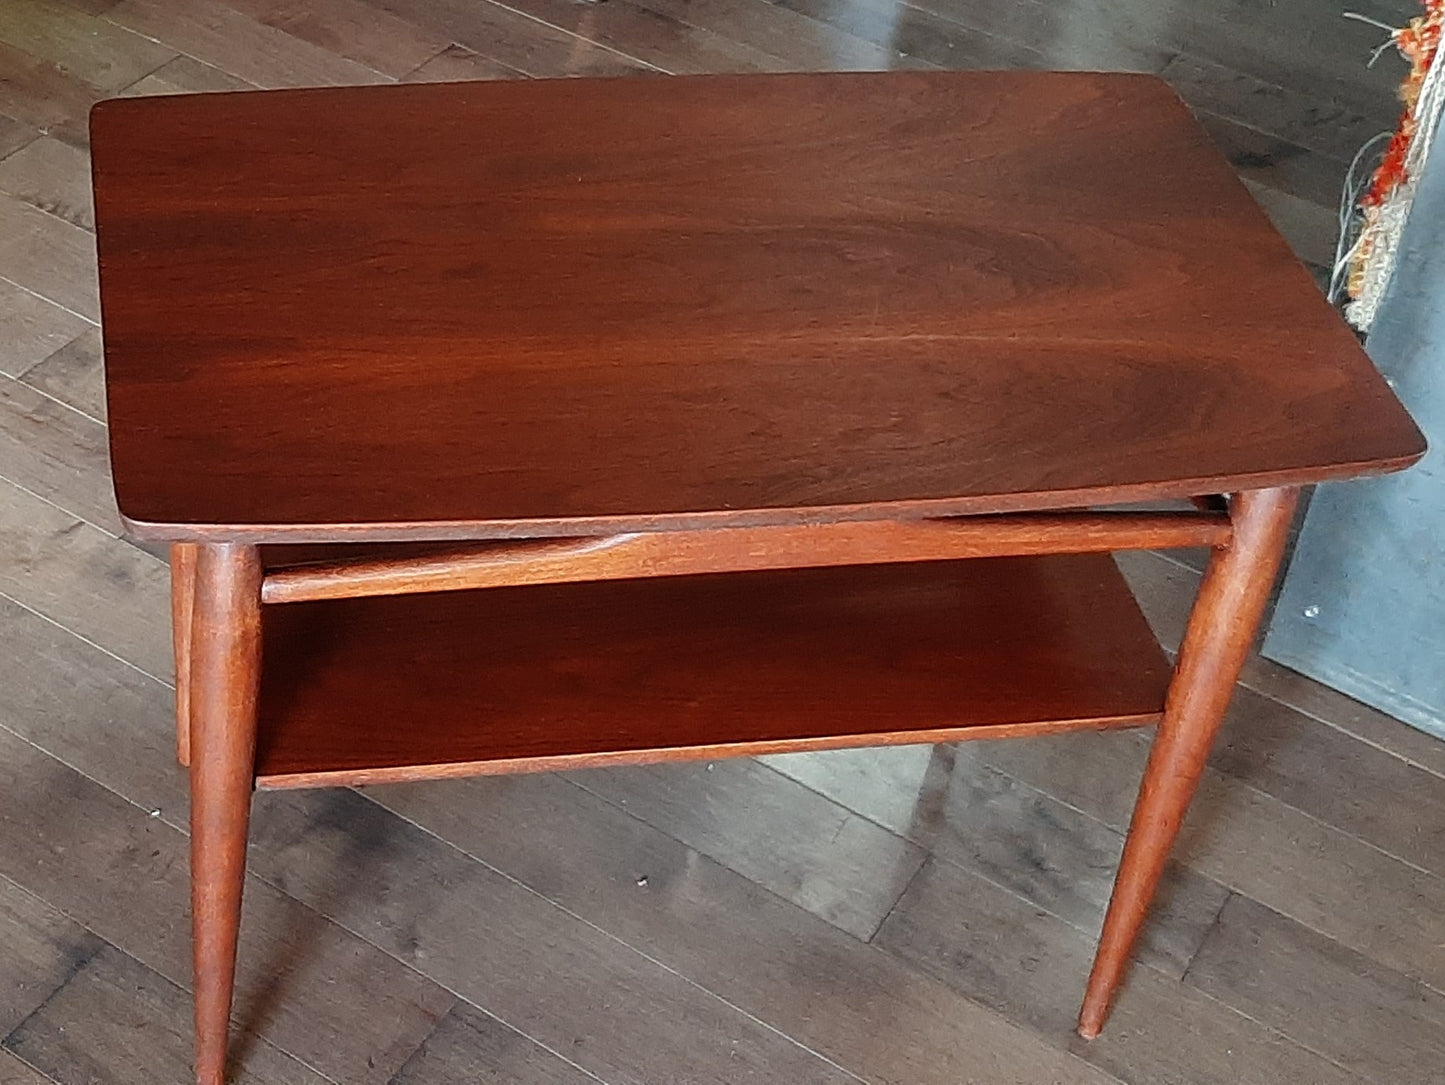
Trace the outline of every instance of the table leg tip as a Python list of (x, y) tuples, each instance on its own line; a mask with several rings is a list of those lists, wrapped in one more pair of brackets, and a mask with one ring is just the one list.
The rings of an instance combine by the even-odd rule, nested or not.
[(1086, 1004), (1081, 1011), (1076, 1030), (1078, 1035), (1085, 1040), (1092, 1040), (1098, 1037), (1102, 1031), (1107, 1015), (1107, 1007), (1097, 1007)]

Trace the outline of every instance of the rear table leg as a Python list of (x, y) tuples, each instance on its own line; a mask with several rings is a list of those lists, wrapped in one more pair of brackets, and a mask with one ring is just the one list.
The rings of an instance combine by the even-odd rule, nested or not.
[(256, 546), (224, 544), (200, 546), (196, 555), (189, 660), (190, 693), (191, 871), (197, 1081), (202, 1085), (224, 1085), (228, 1028), (233, 990), (254, 763), (261, 638), (260, 615), (261, 568)]
[(189, 707), (190, 687), (191, 629), (194, 604), (194, 587), (197, 544), (177, 543), (170, 547), (171, 603), (176, 703), (177, 755), (181, 765), (188, 766), (190, 762), (190, 722)]
[(1078, 1034), (1090, 1040), (1099, 1034), (1205, 763), (1253, 639), (1279, 567), (1298, 491), (1291, 488), (1250, 491), (1238, 494), (1231, 505), (1234, 534), (1228, 547), (1214, 551), (1189, 620), (1163, 714), (1143, 778), (1079, 1019)]

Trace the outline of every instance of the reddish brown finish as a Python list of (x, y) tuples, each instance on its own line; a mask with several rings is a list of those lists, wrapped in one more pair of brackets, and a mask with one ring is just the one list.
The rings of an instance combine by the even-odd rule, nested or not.
[[(1126, 725), (1157, 717), (1169, 678), (1158, 649), (1108, 557), (1059, 551), (1228, 542), (1210, 566), (1144, 782), (1079, 1029), (1097, 1034), (1248, 646), (1280, 554), (1294, 485), (1407, 465), (1424, 450), (1418, 431), (1183, 105), (1154, 78), (1103, 74), (914, 72), (352, 88), (103, 102), (92, 119), (112, 460), (121, 510), (139, 534), (174, 541), (179, 753), (191, 755), (198, 1079), (222, 1082), (251, 785), (290, 786)], [(264, 577), (256, 542), (360, 542), (405, 543), (374, 558)], [(1237, 492), (1235, 526), (1204, 516), (1002, 515), (1222, 492)], [(417, 593), (261, 608), (262, 600), (424, 590)], [(531, 540), (459, 553), (436, 541)]]
[(178, 543), (170, 547), (171, 600), (177, 739), (177, 757), (182, 766), (190, 765), (190, 739), (189, 708), (190, 686), (190, 648), (194, 593), (195, 564), (197, 548), (196, 544)]
[(1298, 483), (1402, 466), (1422, 453), (1422, 438), (1355, 342), (1180, 101), (1153, 77), (1091, 73), (905, 72), (364, 87), (109, 101), (95, 109), (92, 130), (112, 449), (120, 508), (139, 535), (175, 539), (486, 538), (1031, 510)]
[(1144, 774), (1079, 1020), (1078, 1032), (1089, 1039), (1099, 1034), (1173, 845), (1255, 634), (1278, 570), (1297, 497), (1295, 489), (1240, 493), (1232, 503), (1236, 532), (1231, 546), (1216, 551), (1207, 569), (1182, 644), (1166, 707)]
[(1223, 545), (1232, 533), (1228, 516), (1163, 513), (1069, 513), (911, 521), (874, 521), (591, 537), (488, 544), (419, 556), (379, 556), (268, 572), (262, 585), (263, 602), (272, 603), (546, 583), (773, 569), (800, 568), (1040, 554), (1108, 552), (1112, 550)]
[(255, 546), (224, 544), (201, 546), (196, 557), (191, 652), (191, 863), (197, 1081), (202, 1085), (222, 1085), (244, 877), (248, 820), (253, 779), (261, 643), (260, 560)]
[(370, 779), (395, 778), (547, 767), (603, 758), (637, 761), (800, 748), (962, 738), (979, 726), (1031, 731), (1043, 724), (1095, 726), (1151, 723), (1162, 707), (1170, 669), (1112, 560), (1102, 554), (659, 578), (291, 604), (265, 608), (266, 668), (262, 684), (257, 772), (263, 786)]

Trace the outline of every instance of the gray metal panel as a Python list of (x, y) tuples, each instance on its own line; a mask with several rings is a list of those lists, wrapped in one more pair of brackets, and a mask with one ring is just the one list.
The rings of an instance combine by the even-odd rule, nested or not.
[(1428, 162), (1406, 227), (1399, 263), (1370, 335), (1367, 349), (1430, 439), (1431, 449), (1422, 463), (1407, 472), (1377, 479), (1321, 486), (1311, 503), (1263, 650), (1264, 654), (1429, 733), (1445, 738), (1445, 150), (1438, 150)]

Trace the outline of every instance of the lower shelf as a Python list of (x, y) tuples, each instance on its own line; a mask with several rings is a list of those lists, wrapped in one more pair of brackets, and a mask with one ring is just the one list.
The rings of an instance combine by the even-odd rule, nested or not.
[(937, 741), (1152, 723), (1161, 711), (1171, 668), (1108, 555), (1061, 555), (582, 583), (276, 605), (265, 608), (257, 783), (261, 787), (318, 786), (805, 749)]

